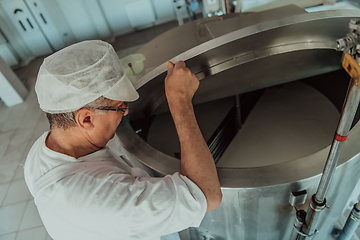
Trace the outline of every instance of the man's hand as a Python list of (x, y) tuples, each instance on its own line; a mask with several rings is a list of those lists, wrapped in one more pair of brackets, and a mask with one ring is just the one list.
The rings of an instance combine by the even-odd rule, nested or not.
[(183, 61), (179, 61), (174, 64), (168, 60), (166, 63), (168, 70), (167, 76), (165, 80), (165, 88), (166, 96), (169, 102), (191, 102), (192, 98), (199, 86), (199, 81), (192, 72), (188, 69)]
[(201, 133), (197, 123), (193, 109), (192, 100), (194, 94), (199, 86), (199, 81), (191, 71), (186, 67), (184, 62), (180, 61), (175, 64), (167, 61), (168, 74), (165, 80), (165, 90), (169, 106), (177, 131), (179, 138), (181, 150), (181, 174), (188, 177), (191, 180), (202, 190), (207, 200), (207, 211), (213, 210), (220, 204), (222, 197), (220, 186), (214, 161), (209, 149)]

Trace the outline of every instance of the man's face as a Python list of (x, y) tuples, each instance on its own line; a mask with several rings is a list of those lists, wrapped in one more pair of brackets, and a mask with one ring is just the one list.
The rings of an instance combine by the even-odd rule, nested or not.
[[(94, 144), (99, 147), (104, 147), (110, 139), (114, 137), (116, 130), (122, 119), (122, 117), (128, 114), (128, 109), (124, 113), (121, 111), (97, 110), (94, 110), (96, 114), (93, 124), (94, 124), (94, 128), (91, 132), (91, 138)], [(112, 100), (107, 103), (106, 107), (110, 107), (114, 108), (121, 107), (125, 108), (127, 107), (125, 102)]]

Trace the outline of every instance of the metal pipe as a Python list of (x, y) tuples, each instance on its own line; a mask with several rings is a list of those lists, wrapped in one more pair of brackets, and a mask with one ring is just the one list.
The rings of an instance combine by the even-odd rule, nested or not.
[(336, 132), (328, 157), (316, 194), (312, 196), (312, 201), (309, 206), (306, 217), (305, 224), (303, 225), (302, 232), (307, 236), (301, 236), (299, 240), (311, 239), (316, 232), (316, 227), (321, 211), (325, 208), (326, 204), (325, 196), (330, 184), (331, 180), (333, 176), (340, 156), (349, 131), (359, 104), (360, 98), (359, 86), (357, 85), (355, 80), (351, 79), (343, 107), (339, 123)]
[(342, 111), (341, 116), (329, 155), (316, 193), (315, 200), (319, 203), (323, 202), (331, 180), (337, 165), (337, 163), (345, 142), (358, 107), (360, 100), (360, 96), (359, 87), (353, 79), (351, 79), (346, 98)]
[(344, 142), (340, 142), (335, 139), (334, 139), (329, 153), (327, 162), (323, 171), (323, 174), (320, 181), (315, 197), (315, 201), (319, 203), (323, 202), (331, 180), (334, 172), (336, 168), (338, 161), (344, 146)]
[(359, 203), (355, 204), (351, 212), (339, 237), (338, 240), (350, 240), (355, 231), (359, 225), (360, 223), (360, 210), (358, 207), (360, 206)]
[(289, 240), (297, 240), (299, 236), (299, 232), (300, 232), (303, 225), (305, 221), (306, 213), (304, 210), (298, 210), (300, 211), (296, 211), (296, 216), (295, 220), (294, 227), (293, 229)]
[(320, 216), (320, 212), (326, 207), (326, 201), (325, 199), (323, 203), (318, 203), (315, 199), (315, 193), (312, 197), (312, 200), (310, 204), (306, 215), (305, 222), (303, 225), (303, 227), (301, 232), (305, 234), (300, 236), (299, 240), (310, 239), (317, 233), (316, 226), (316, 224)]

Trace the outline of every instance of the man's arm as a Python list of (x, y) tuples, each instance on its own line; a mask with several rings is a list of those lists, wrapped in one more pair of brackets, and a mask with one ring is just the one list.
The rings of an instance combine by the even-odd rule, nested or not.
[(186, 67), (184, 62), (180, 61), (175, 64), (167, 61), (168, 74), (165, 80), (165, 91), (171, 113), (178, 133), (181, 149), (181, 173), (186, 176), (196, 184), (203, 192), (207, 200), (207, 211), (213, 210), (220, 204), (222, 197), (215, 164), (212, 156), (198, 126), (193, 109), (192, 100), (194, 94), (198, 88), (199, 82), (193, 73)]

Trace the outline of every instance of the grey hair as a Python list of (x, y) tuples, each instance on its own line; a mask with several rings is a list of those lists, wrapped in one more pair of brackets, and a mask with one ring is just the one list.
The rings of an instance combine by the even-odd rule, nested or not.
[(107, 103), (111, 101), (111, 100), (105, 97), (102, 96), (89, 103), (77, 110), (72, 112), (60, 113), (56, 114), (46, 113), (46, 115), (50, 125), (50, 130), (54, 127), (61, 128), (64, 130), (66, 130), (71, 127), (75, 127), (76, 123), (75, 116), (78, 111), (83, 108), (87, 108), (98, 107), (105, 103)]

